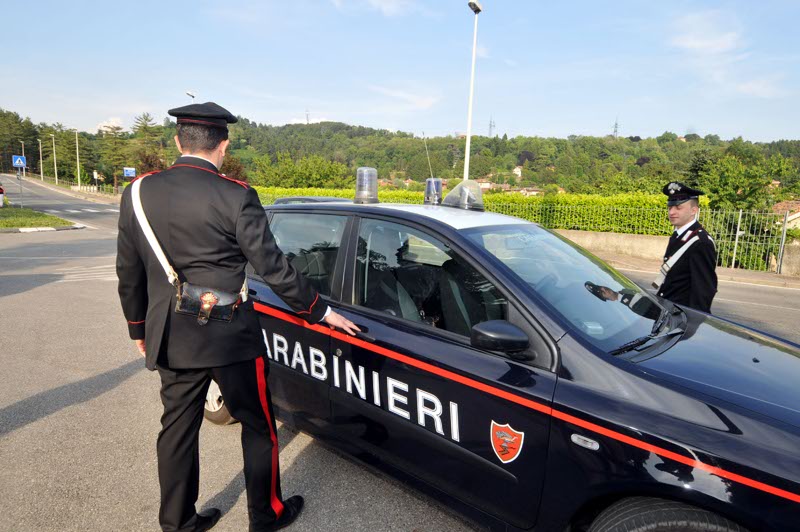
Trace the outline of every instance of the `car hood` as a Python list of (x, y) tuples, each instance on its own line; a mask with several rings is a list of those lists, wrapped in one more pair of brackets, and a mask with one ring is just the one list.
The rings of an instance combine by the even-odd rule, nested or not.
[(705, 314), (687, 310), (687, 323), (685, 332), (673, 346), (656, 356), (637, 363), (648, 372), (681, 385), (730, 402), (800, 428), (800, 346), (767, 335)]

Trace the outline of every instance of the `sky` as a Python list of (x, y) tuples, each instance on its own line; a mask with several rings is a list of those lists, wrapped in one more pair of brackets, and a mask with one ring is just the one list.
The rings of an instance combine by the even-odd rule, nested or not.
[[(431, 136), (466, 133), (474, 16), (464, 0), (352, 0), (102, 1), (0, 0), (7, 26), (0, 36), (6, 74), (0, 88), (0, 107), (34, 120), (94, 132), (101, 124), (116, 123), (130, 129), (134, 117), (146, 111), (161, 121), (169, 108), (192, 103), (186, 91), (194, 92), (198, 101), (214, 101), (238, 115), (260, 123), (277, 125), (328, 120)], [(643, 0), (546, 2), (542, 0), (484, 0), (479, 20), (473, 124), (473, 134), (488, 135), (490, 120), (495, 123), (494, 134), (558, 137), (611, 134), (617, 121), (620, 135), (656, 136), (666, 131), (762, 141), (800, 138), (800, 31), (799, 0), (647, 2)]]

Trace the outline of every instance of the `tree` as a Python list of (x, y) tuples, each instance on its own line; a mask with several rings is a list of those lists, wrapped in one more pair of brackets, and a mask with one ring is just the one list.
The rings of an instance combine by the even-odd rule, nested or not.
[(730, 210), (765, 210), (774, 202), (769, 185), (772, 179), (764, 165), (748, 165), (733, 155), (726, 155), (711, 164), (700, 174), (700, 185), (709, 197), (711, 209)]
[(228, 154), (224, 159), (220, 172), (233, 179), (247, 182), (248, 178), (247, 173), (240, 159), (234, 155)]
[(102, 134), (101, 149), (102, 162), (100, 169), (105, 176), (110, 176), (115, 186), (117, 185), (117, 178), (121, 176), (123, 168), (129, 161), (122, 127), (118, 125), (108, 125), (99, 132)]

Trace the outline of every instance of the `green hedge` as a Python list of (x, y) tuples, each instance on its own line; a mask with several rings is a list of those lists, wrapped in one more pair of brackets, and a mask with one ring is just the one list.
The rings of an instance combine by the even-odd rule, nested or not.
[[(664, 196), (638, 193), (613, 195), (559, 194), (544, 196), (526, 196), (516, 193), (484, 195), (486, 211), (502, 213), (531, 221), (552, 229), (569, 229), (656, 235), (668, 235), (673, 231), (667, 219)], [(327, 196), (351, 198), (355, 195), (352, 190), (331, 189), (255, 187), (263, 204), (271, 204), (280, 196)], [(420, 192), (398, 191), (379, 191), (380, 202), (422, 204), (424, 194)], [(701, 198), (701, 204), (707, 205), (707, 199)]]

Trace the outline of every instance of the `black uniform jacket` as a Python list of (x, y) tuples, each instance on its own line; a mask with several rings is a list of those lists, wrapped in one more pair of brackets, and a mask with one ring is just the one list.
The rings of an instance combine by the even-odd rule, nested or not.
[(658, 291), (658, 295), (672, 301), (677, 304), (686, 306), (709, 313), (712, 301), (717, 291), (717, 277), (715, 271), (717, 255), (714, 243), (699, 222), (695, 222), (678, 238), (671, 237), (663, 260), (666, 261), (682, 247), (691, 237), (684, 236), (696, 234), (699, 238), (676, 263), (668, 273), (664, 282)]
[[(328, 308), (308, 282), (287, 260), (276, 244), (256, 192), (244, 183), (219, 175), (213, 164), (194, 157), (181, 157), (167, 170), (144, 177), (140, 189), (142, 203), (146, 216), (170, 263), (178, 274), (180, 281), (237, 293), (242, 286), (248, 261), (269, 286), (300, 316), (311, 322), (319, 322)], [(134, 214), (130, 185), (123, 193), (120, 209), (117, 264), (120, 298), (132, 339), (146, 339), (146, 367), (195, 368), (216, 367), (255, 358), (264, 354), (265, 347), (257, 316), (250, 300), (240, 305), (230, 323), (210, 320), (205, 326), (198, 325), (196, 317), (175, 314), (176, 293), (142, 231)]]

